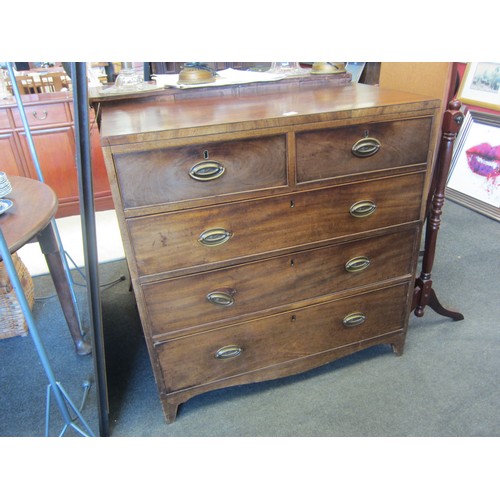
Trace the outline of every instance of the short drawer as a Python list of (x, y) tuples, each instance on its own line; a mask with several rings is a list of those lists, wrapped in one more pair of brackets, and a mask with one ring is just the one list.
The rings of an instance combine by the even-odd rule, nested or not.
[[(71, 117), (68, 115), (65, 103), (61, 102), (59, 103), (48, 103), (38, 104), (34, 106), (26, 105), (25, 108), (26, 118), (29, 125), (34, 127), (39, 126), (44, 126), (58, 124), (66, 124), (71, 122)], [(16, 128), (17, 127), (24, 127), (18, 109), (12, 110)]]
[(216, 330), (169, 341), (156, 345), (156, 351), (162, 371), (167, 392), (178, 390), (253, 371), (331, 350), (402, 329), (404, 325), (408, 285), (404, 284), (381, 290), (319, 305), (295, 310)]
[(413, 230), (290, 254), (253, 263), (142, 285), (152, 335), (168, 334), (172, 335), (185, 329), (206, 328), (217, 322), (232, 322), (243, 316), (311, 299), (344, 290), (410, 274), (412, 270), (410, 266), (416, 232)]
[(219, 142), (153, 150), (122, 153), (113, 155), (115, 168), (124, 208), (134, 208), (144, 206), (207, 198), (287, 185), (287, 170), (286, 137), (281, 135), (246, 140)]
[(346, 185), (211, 207), (128, 219), (127, 224), (139, 274), (143, 276), (190, 268), (194, 273), (197, 267), (216, 263), (221, 265), (234, 259), (290, 249), (319, 242), (327, 242), (339, 237), (359, 234), (368, 231), (419, 220), (425, 174), (420, 173)]
[(423, 164), (427, 163), (428, 148), (432, 124), (432, 117), (421, 118), (390, 122), (365, 124), (340, 128), (296, 133), (297, 182), (302, 183), (392, 168), (417, 164)]

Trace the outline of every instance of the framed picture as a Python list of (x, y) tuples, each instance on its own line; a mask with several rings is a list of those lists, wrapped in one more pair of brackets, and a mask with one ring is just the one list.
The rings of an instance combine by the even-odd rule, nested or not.
[(456, 140), (446, 190), (446, 197), (496, 220), (500, 220), (500, 115), (489, 114), (470, 110), (467, 114), (459, 134)]
[(500, 63), (490, 62), (479, 62), (475, 63), (468, 63), (458, 92), (457, 97), (461, 102), (477, 106), (491, 109), (500, 110)]

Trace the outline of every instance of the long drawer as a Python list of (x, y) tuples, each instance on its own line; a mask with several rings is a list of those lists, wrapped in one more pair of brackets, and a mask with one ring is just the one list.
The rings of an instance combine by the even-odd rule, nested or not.
[(245, 315), (265, 311), (344, 290), (407, 275), (412, 272), (410, 259), (415, 241), (415, 231), (411, 230), (307, 251), (293, 253), (283, 256), (184, 277), (164, 280), (142, 285), (152, 336), (174, 335), (180, 331), (207, 328), (217, 322), (233, 322)]
[(228, 141), (114, 154), (114, 162), (124, 209), (153, 205), (208, 198), (220, 195), (226, 195), (262, 189), (287, 186), (287, 170), (286, 137), (282, 135), (235, 141)]
[(291, 249), (304, 245), (328, 241), (346, 235), (354, 236), (364, 232), (419, 220), (425, 174), (419, 173), (335, 187), (211, 207), (128, 219), (127, 224), (139, 274), (143, 276), (176, 270), (202, 270), (205, 265), (213, 263), (220, 265), (241, 257), (261, 255), (267, 252)]
[(427, 163), (428, 146), (432, 125), (432, 117), (425, 117), (416, 119), (366, 124), (325, 130), (301, 132), (296, 134), (297, 178), (298, 183), (344, 176), (417, 164), (423, 164)]
[[(72, 121), (65, 103), (61, 102), (59, 103), (41, 103), (33, 106), (29, 105), (25, 107), (26, 117), (29, 125), (34, 127), (68, 123)], [(12, 111), (16, 128), (23, 127), (23, 123), (18, 108), (12, 110)]]
[(408, 285), (404, 284), (373, 292), (268, 317), (197, 335), (165, 342), (156, 346), (156, 351), (163, 374), (165, 385), (168, 392), (203, 384), (270, 366), (313, 355), (382, 335), (403, 328), (404, 322)]

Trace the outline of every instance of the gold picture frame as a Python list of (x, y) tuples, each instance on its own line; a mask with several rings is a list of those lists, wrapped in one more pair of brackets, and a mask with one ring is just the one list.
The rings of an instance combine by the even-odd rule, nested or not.
[(462, 103), (494, 110), (500, 110), (500, 63), (494, 62), (477, 62), (473, 63), (467, 63), (466, 69), (460, 85), (457, 97)]

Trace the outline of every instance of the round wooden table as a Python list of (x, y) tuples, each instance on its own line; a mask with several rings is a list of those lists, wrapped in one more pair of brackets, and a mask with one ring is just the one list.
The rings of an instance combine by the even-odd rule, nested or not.
[(53, 226), (53, 219), (58, 206), (58, 199), (51, 187), (39, 181), (23, 177), (8, 176), (13, 189), (5, 198), (13, 201), (13, 206), (0, 216), (0, 227), (3, 233), (10, 252), (14, 253), (27, 243), (37, 240), (44, 255), (67, 323), (78, 354), (85, 355), (91, 353), (91, 346), (82, 336), (78, 315), (73, 299), (70, 286)]

